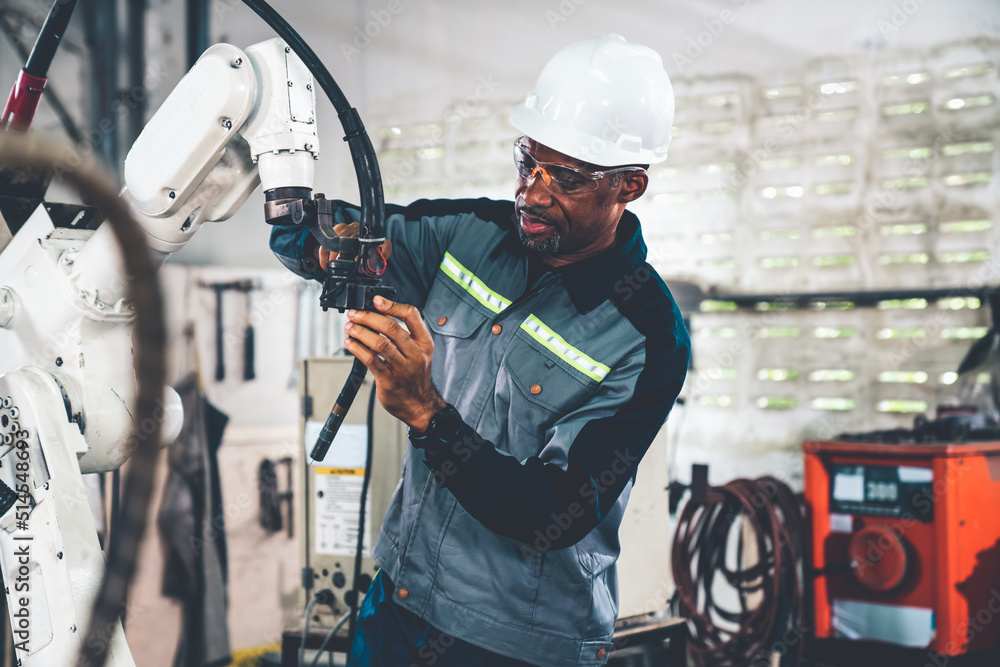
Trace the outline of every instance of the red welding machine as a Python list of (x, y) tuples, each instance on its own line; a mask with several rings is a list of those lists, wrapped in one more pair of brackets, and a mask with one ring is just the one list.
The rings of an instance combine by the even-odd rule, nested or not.
[(838, 441), (805, 443), (805, 494), (812, 518), (812, 556), (816, 637), (874, 640), (954, 656), (1000, 644), (1000, 442), (973, 442), (965, 444), (883, 444)]

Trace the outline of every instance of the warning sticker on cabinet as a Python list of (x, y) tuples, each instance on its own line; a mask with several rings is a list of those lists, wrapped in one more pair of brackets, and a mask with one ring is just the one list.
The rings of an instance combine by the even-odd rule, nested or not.
[[(312, 467), (311, 493), (315, 504), (315, 512), (313, 548), (316, 554), (354, 556), (357, 545), (361, 494), (364, 480), (366, 448), (368, 430), (366, 426), (345, 424), (341, 427), (327, 455)], [(369, 490), (365, 513), (365, 530), (363, 546), (363, 554), (370, 557), (371, 545), (371, 491)], [(323, 424), (311, 421), (306, 424), (305, 445), (307, 453), (316, 441)]]
[[(314, 492), (316, 512), (314, 549), (317, 554), (353, 556), (357, 545), (360, 504), (364, 475), (364, 468), (345, 468), (317, 467), (314, 474), (315, 486)], [(365, 511), (365, 529), (363, 552), (365, 556), (370, 556), (371, 494), (369, 490)]]

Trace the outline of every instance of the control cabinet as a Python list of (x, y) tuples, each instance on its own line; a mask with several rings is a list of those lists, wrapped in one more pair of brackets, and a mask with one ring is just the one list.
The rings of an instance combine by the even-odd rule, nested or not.
[(299, 431), (302, 457), (306, 464), (299, 466), (299, 489), (302, 497), (296, 499), (298, 527), (303, 584), (300, 595), (301, 610), (316, 591), (326, 588), (333, 592), (333, 606), (315, 605), (312, 626), (318, 631), (332, 626), (349, 608), (349, 593), (357, 588), (362, 598), (377, 569), (371, 553), (391, 497), (400, 479), (404, 451), (408, 443), (405, 424), (388, 414), (375, 399), (372, 429), (373, 449), (364, 534), (364, 553), (360, 581), (355, 585), (353, 578), (361, 493), (364, 476), (367, 440), (369, 435), (368, 404), (374, 384), (369, 374), (324, 461), (312, 462), (308, 456), (329, 413), (346, 381), (353, 362), (353, 356), (303, 359), (299, 367), (301, 411)]

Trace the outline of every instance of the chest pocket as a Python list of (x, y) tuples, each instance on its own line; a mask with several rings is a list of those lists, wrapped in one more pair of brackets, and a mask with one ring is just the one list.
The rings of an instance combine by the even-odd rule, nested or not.
[(472, 298), (454, 290), (439, 276), (432, 288), (423, 310), (424, 318), (435, 344), (432, 366), (432, 376), (436, 386), (446, 400), (458, 406), (464, 385), (471, 374), (453, 372), (457, 368), (471, 368), (479, 347), (477, 343), (479, 333), (490, 317), (475, 305), (469, 302)]
[(497, 380), (496, 405), (498, 423), (507, 423), (507, 439), (505, 450), (522, 461), (539, 453), (545, 443), (545, 433), (561, 418), (580, 407), (597, 392), (600, 383), (574, 368), (553, 351), (546, 348), (530, 338), (524, 331), (518, 331), (516, 343), (503, 358)]

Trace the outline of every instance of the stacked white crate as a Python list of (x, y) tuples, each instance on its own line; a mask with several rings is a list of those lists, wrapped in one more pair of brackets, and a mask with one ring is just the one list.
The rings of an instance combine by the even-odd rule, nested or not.
[(650, 263), (665, 275), (712, 284), (730, 284), (739, 273), (737, 227), (739, 216), (739, 184), (733, 181), (737, 166), (749, 143), (748, 122), (751, 111), (746, 107), (752, 85), (746, 77), (718, 77), (693, 81), (675, 81), (676, 108), (674, 134), (667, 163), (651, 167), (649, 192), (632, 207), (644, 223), (643, 229), (650, 251)]
[[(996, 193), (997, 131), (997, 43), (985, 42), (940, 48), (925, 54), (883, 54), (866, 63), (824, 58), (809, 64), (801, 75), (758, 86), (761, 92), (752, 101), (750, 162), (741, 163), (737, 173), (745, 177), (735, 226), (740, 270), (730, 280), (709, 281), (720, 291), (767, 293), (933, 287), (973, 287), (1000, 282), (991, 249), (997, 247)], [(711, 433), (722, 409), (751, 435), (763, 424), (775, 425), (773, 413), (781, 413), (785, 427), (774, 428), (775, 444), (796, 447), (804, 435), (830, 437), (840, 431), (906, 426), (915, 413), (932, 412), (940, 398), (949, 398), (955, 369), (974, 338), (983, 334), (989, 312), (970, 300), (957, 298), (943, 301), (883, 303), (879, 308), (849, 308), (836, 304), (804, 309), (783, 309), (780, 302), (762, 311), (726, 311), (721, 303), (693, 318), (696, 371), (690, 385), (692, 418), (708, 430), (695, 436), (699, 446), (712, 446)]]

